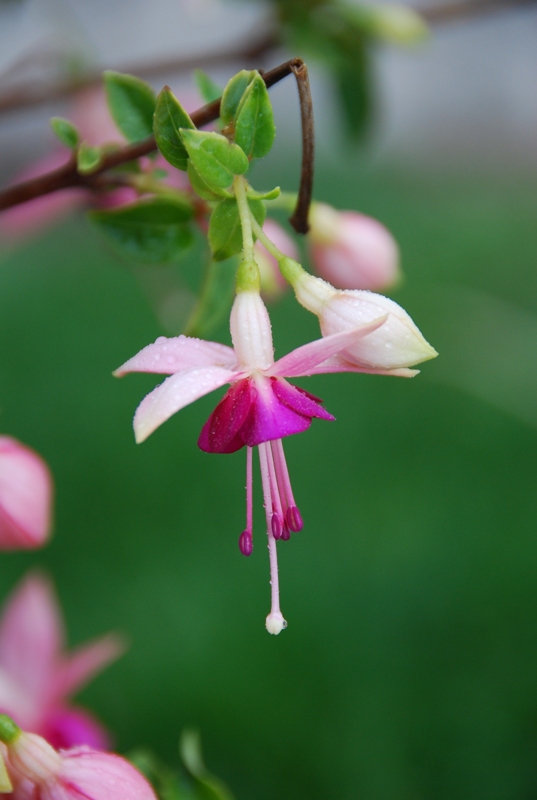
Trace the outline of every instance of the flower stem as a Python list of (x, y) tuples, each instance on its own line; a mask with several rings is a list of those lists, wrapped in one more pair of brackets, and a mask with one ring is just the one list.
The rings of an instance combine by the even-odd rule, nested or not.
[(246, 192), (246, 179), (242, 176), (236, 176), (234, 183), (234, 188), (242, 227), (243, 247), (243, 257), (244, 261), (249, 262), (255, 261), (254, 254), (254, 243), (252, 229), (252, 216), (248, 202)]

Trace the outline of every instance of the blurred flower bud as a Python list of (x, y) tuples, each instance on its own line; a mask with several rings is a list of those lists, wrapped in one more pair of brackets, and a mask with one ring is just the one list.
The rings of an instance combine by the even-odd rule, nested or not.
[[(258, 239), (254, 248), (256, 261), (259, 268), (261, 280), (261, 292), (265, 300), (274, 301), (286, 290), (287, 284), (280, 271), (276, 258), (268, 252), (262, 243)], [(297, 248), (293, 240), (278, 223), (271, 219), (267, 219), (263, 225), (263, 229), (268, 238), (272, 241), (281, 252), (294, 259), (298, 258)]]
[(39, 455), (13, 438), (0, 435), (0, 550), (30, 549), (42, 546), (48, 538), (51, 525), (52, 479), (48, 467)]
[(394, 285), (399, 277), (399, 253), (397, 243), (389, 231), (378, 221), (365, 215), (352, 211), (338, 211), (325, 203), (313, 203), (310, 213), (310, 255), (313, 267), (320, 276), (339, 289), (351, 289), (382, 290)]
[(38, 800), (79, 800), (84, 797), (88, 800), (157, 800), (150, 785), (137, 769), (124, 759), (110, 753), (96, 751), (86, 747), (75, 748), (58, 752), (41, 737), (36, 734), (23, 732), (5, 715), (0, 715), (0, 737), (7, 755), (6, 762), (7, 773), (13, 787), (13, 800)]

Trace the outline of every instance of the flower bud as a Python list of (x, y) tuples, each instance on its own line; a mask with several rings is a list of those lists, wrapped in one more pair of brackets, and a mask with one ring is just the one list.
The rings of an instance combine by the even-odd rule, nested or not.
[(52, 481), (48, 467), (39, 455), (13, 438), (0, 435), (0, 550), (30, 549), (42, 546), (48, 538), (51, 524)]
[(323, 203), (314, 203), (310, 213), (310, 256), (315, 271), (323, 278), (338, 288), (378, 290), (392, 286), (399, 279), (399, 252), (397, 244), (390, 232), (377, 220), (353, 211), (340, 212)]
[[(275, 300), (285, 291), (287, 284), (280, 271), (276, 258), (268, 252), (264, 245), (258, 240), (254, 247), (255, 257), (259, 268), (261, 281), (261, 291), (264, 299), (270, 302)], [(263, 231), (282, 253), (294, 259), (298, 258), (297, 248), (293, 240), (285, 231), (282, 226), (271, 219), (267, 219), (263, 226)]]
[(292, 282), (297, 299), (302, 305), (318, 316), (323, 337), (355, 328), (388, 313), (387, 318), (383, 325), (358, 341), (342, 354), (349, 362), (368, 371), (378, 371), (383, 372), (406, 368), (436, 357), (437, 353), (425, 339), (408, 314), (393, 300), (368, 291), (354, 290), (338, 290), (323, 280), (310, 275), (303, 270), (298, 272), (295, 265)]

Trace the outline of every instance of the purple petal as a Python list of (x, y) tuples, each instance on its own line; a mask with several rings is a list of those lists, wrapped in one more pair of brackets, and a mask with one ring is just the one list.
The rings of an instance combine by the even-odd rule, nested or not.
[(275, 379), (271, 379), (273, 391), (280, 402), (294, 411), (305, 416), (319, 418), (327, 420), (334, 421), (335, 417), (332, 415), (321, 406), (322, 401), (309, 393), (300, 387), (295, 386), (282, 379)]
[(265, 378), (255, 380), (257, 391), (256, 398), (249, 415), (240, 433), (245, 444), (252, 447), (266, 441), (283, 438), (287, 436), (307, 430), (311, 423), (311, 414), (297, 413), (291, 406), (281, 403), (274, 391), (273, 385), (276, 381)]
[(171, 416), (182, 408), (199, 398), (221, 386), (238, 378), (240, 373), (219, 367), (203, 367), (186, 369), (171, 376), (144, 398), (136, 411), (134, 419), (134, 427), (136, 439), (138, 443), (143, 441), (158, 427)]
[(63, 643), (63, 628), (61, 614), (51, 585), (45, 576), (38, 573), (30, 573), (16, 589), (7, 604), (0, 625), (0, 668), (24, 689), (29, 703), (33, 704), (35, 713), (48, 696), (57, 662)]
[(267, 375), (285, 377), (298, 377), (312, 374), (316, 366), (356, 343), (356, 342), (384, 324), (388, 316), (386, 314), (350, 330), (337, 333), (313, 341), (294, 350), (274, 363), (266, 373)]
[(250, 379), (243, 379), (234, 384), (228, 391), (216, 407), (203, 427), (198, 442), (200, 449), (206, 452), (217, 453), (232, 453), (244, 446), (244, 440), (239, 436), (239, 432), (245, 421), (255, 400), (257, 393)]
[(86, 745), (96, 750), (106, 750), (110, 748), (110, 737), (102, 725), (87, 711), (76, 708), (59, 709), (48, 714), (39, 732), (55, 749), (67, 749), (77, 746)]
[(91, 643), (82, 646), (70, 655), (63, 658), (56, 668), (52, 690), (52, 696), (55, 702), (61, 701), (77, 691), (95, 675), (125, 652), (125, 643), (118, 635), (108, 634)]
[(214, 342), (206, 341), (182, 335), (174, 338), (159, 337), (155, 343), (148, 345), (114, 372), (115, 377), (120, 377), (131, 372), (145, 372), (161, 374), (172, 374), (191, 367), (217, 366), (232, 368), (236, 367), (237, 361), (233, 348)]

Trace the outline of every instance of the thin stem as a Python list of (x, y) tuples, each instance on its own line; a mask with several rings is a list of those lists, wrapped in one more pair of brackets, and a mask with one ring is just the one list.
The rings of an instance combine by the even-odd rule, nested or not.
[(289, 221), (297, 233), (306, 234), (309, 230), (308, 215), (312, 197), (313, 185), (314, 155), (314, 132), (313, 107), (307, 67), (303, 62), (299, 64), (293, 64), (291, 69), (296, 78), (300, 104), (301, 114), (302, 140), (302, 166), (299, 192), (295, 210)]
[(243, 259), (248, 262), (255, 262), (254, 251), (254, 244), (251, 219), (252, 217), (246, 194), (246, 179), (242, 176), (236, 176), (234, 183), (235, 194), (239, 212), (242, 230), (243, 246)]
[(258, 447), (266, 517), (271, 578), (271, 615), (276, 614), (281, 614), (279, 599), (279, 583), (276, 542), (272, 534), (271, 525), (272, 502), (271, 495), (270, 477), (267, 454), (267, 443), (262, 443)]
[(252, 230), (268, 251), (278, 262), (286, 257), (265, 233), (251, 212), (250, 213), (250, 222)]

